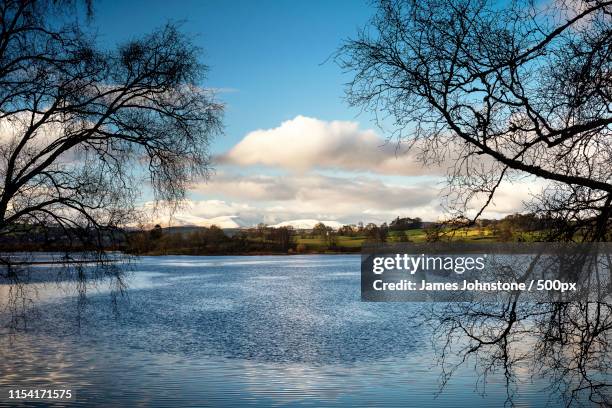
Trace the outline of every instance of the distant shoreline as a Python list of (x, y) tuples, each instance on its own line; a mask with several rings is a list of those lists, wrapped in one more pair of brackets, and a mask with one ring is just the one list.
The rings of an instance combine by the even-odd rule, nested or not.
[[(152, 256), (150, 257), (163, 256), (285, 256), (308, 255), (357, 255), (361, 253), (361, 250), (357, 251), (313, 252), (296, 253), (274, 252), (222, 253), (209, 253), (205, 254), (199, 253), (160, 253), (154, 252), (148, 253), (136, 254), (118, 251), (108, 251), (111, 252), (119, 252), (124, 255), (137, 257)], [(97, 260), (73, 260), (66, 262), (55, 260), (44, 260), (42, 261), (19, 261), (10, 264), (15, 266), (24, 265), (64, 264), (65, 263), (78, 264), (95, 263)], [(6, 254), (50, 254), (61, 254), (61, 251), (54, 252), (52, 251), (7, 251)], [(114, 262), (119, 260), (106, 260), (103, 262)], [(74, 251), (70, 253), (79, 253), (82, 251)]]

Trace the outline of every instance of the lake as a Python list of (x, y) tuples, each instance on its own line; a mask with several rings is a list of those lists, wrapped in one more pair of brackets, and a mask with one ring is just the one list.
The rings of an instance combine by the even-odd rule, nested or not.
[[(121, 406), (412, 406), (501, 407), (507, 398), (503, 375), (494, 373), (489, 376), (485, 389), (476, 388), (477, 376), (470, 364), (459, 370), (440, 394), (439, 371), (428, 331), (418, 325), (421, 305), (412, 303), (368, 303), (360, 301), (360, 257), (356, 255), (306, 255), (301, 256), (178, 256), (142, 257), (134, 263), (128, 276), (129, 288), (114, 314), (108, 291), (104, 285), (88, 289), (87, 308), (82, 312), (72, 291), (57, 288), (55, 283), (38, 283), (37, 311), (29, 318), (27, 331), (0, 336), (0, 387), (48, 384), (62, 384), (76, 389), (76, 405)], [(559, 402), (544, 389), (546, 382), (531, 379), (527, 371), (519, 381), (514, 402), (517, 406), (554, 406)], [(48, 267), (36, 266), (39, 271)]]

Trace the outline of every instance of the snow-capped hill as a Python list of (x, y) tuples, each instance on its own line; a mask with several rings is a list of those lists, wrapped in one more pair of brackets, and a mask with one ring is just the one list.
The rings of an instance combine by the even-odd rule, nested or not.
[(214, 225), (220, 228), (225, 229), (240, 228), (244, 227), (244, 223), (240, 220), (238, 216), (221, 216), (217, 217), (203, 220), (198, 225), (208, 227)]
[[(172, 218), (171, 223), (170, 221), (171, 226), (188, 226), (209, 227), (214, 225), (222, 229), (232, 229), (241, 228), (245, 226), (238, 216), (233, 215), (227, 216), (222, 216), (211, 218), (205, 218), (184, 214), (178, 214)], [(164, 227), (168, 226), (168, 220), (167, 221), (159, 223)]]
[(291, 226), (295, 229), (313, 229), (316, 224), (321, 223), (335, 230), (339, 229), (343, 225), (337, 221), (329, 220), (303, 219), (299, 219), (297, 220), (291, 220), (282, 222), (271, 226), (276, 228), (281, 227)]

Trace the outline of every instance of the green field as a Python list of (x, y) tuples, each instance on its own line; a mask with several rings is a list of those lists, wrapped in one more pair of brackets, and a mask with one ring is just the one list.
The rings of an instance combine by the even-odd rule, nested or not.
[[(454, 241), (495, 242), (500, 241), (500, 237), (487, 228), (466, 228), (455, 231), (451, 239)], [(322, 237), (313, 237), (306, 235), (299, 235), (295, 237), (294, 242), (307, 252), (329, 250), (329, 246), (327, 240)], [(342, 251), (343, 249), (354, 250), (361, 247), (366, 240), (366, 236), (349, 236), (341, 235), (336, 237), (336, 251)], [(426, 242), (427, 236), (425, 229), (414, 229), (404, 231), (412, 243), (421, 243)], [(394, 231), (390, 231), (387, 239), (387, 243), (396, 243), (401, 242), (400, 236), (401, 232)], [(523, 240), (532, 240), (532, 237), (522, 234)]]

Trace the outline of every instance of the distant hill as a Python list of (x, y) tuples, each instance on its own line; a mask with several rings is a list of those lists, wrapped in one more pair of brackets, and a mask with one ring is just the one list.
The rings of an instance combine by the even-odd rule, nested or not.
[[(171, 228), (186, 229), (190, 228), (197, 229), (203, 227), (210, 227), (214, 225), (226, 231), (230, 231), (234, 232), (245, 228), (252, 228), (256, 226), (248, 223), (236, 215), (222, 216), (211, 218), (203, 218), (186, 214), (175, 215), (171, 220), (171, 226), (168, 226), (168, 219), (164, 220), (160, 219), (155, 222), (150, 222), (144, 229), (151, 229), (156, 224), (160, 224), (164, 229)], [(302, 219), (294, 219), (267, 226), (275, 228), (290, 226), (297, 230), (312, 230), (316, 224), (321, 223), (335, 230), (341, 228), (344, 224), (334, 220)], [(427, 227), (434, 223), (423, 221), (422, 227)]]
[[(214, 225), (222, 229), (235, 229), (242, 228), (246, 226), (238, 216), (223, 216), (206, 219), (199, 217), (182, 214), (172, 218), (172, 222), (171, 223), (172, 227), (209, 227)], [(166, 222), (159, 222), (160, 225), (165, 228), (167, 227), (167, 219)]]
[(335, 230), (339, 229), (343, 224), (336, 221), (328, 220), (304, 219), (298, 219), (296, 220), (291, 220), (282, 222), (271, 226), (275, 228), (282, 227), (290, 226), (296, 229), (306, 229), (308, 230), (313, 229), (316, 224), (321, 223)]

